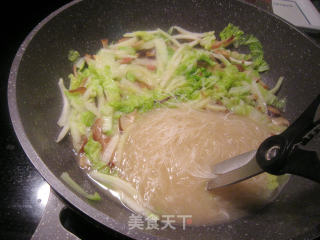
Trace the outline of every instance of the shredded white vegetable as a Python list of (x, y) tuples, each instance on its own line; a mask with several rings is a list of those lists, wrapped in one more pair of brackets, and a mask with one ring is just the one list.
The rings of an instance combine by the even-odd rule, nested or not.
[(273, 89), (272, 88), (269, 92), (273, 94), (276, 94), (279, 90), (281, 86), (284, 79), (284, 77), (280, 77), (277, 82)]
[(119, 134), (113, 136), (108, 144), (108, 145), (102, 155), (102, 161), (106, 163), (108, 163), (111, 159), (111, 158), (114, 153), (119, 141)]
[(262, 111), (266, 113), (267, 111), (267, 105), (260, 91), (256, 82), (257, 81), (252, 81), (251, 85), (252, 89), (252, 92), (258, 97), (257, 102), (258, 102), (258, 106), (260, 107)]
[(252, 64), (252, 62), (250, 61), (239, 60), (232, 57), (229, 58), (232, 63), (241, 64), (245, 64), (243, 65), (248, 66)]
[(67, 125), (64, 125), (59, 134), (56, 140), (56, 142), (60, 142), (68, 133), (70, 129), (69, 124), (65, 124)]
[(178, 26), (173, 26), (173, 29), (175, 29), (180, 33), (182, 34), (196, 36), (194, 37), (201, 38), (203, 35), (203, 33), (200, 33), (192, 32)]
[(68, 121), (68, 117), (70, 110), (70, 106), (67, 98), (64, 92), (67, 91), (67, 90), (64, 85), (63, 80), (64, 79), (60, 78), (58, 84), (62, 98), (63, 102), (63, 106), (61, 114), (57, 123), (61, 127), (66, 125)]

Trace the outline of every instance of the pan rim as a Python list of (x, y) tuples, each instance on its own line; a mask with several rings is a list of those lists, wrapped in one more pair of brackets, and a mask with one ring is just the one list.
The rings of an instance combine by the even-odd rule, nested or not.
[[(127, 224), (121, 223), (110, 217), (106, 214), (98, 210), (80, 198), (73, 192), (57, 177), (56, 177), (44, 163), (33, 147), (24, 130), (16, 100), (16, 85), (20, 63), (29, 44), (40, 29), (55, 17), (65, 10), (83, 1), (84, 0), (74, 0), (69, 3), (64, 5), (50, 14), (37, 24), (27, 36), (19, 47), (11, 66), (8, 81), (7, 95), (10, 118), (13, 126), (14, 131), (25, 153), (30, 161), (41, 175), (57, 193), (71, 205), (92, 219), (116, 231), (132, 238), (143, 237), (150, 239), (166, 239), (156, 236), (155, 236), (139, 230), (129, 230)], [(320, 46), (306, 34), (291, 24), (276, 15), (243, 0), (236, 0), (242, 4), (250, 6), (269, 15), (286, 24), (291, 29), (297, 32), (303, 36), (317, 48), (320, 49)]]

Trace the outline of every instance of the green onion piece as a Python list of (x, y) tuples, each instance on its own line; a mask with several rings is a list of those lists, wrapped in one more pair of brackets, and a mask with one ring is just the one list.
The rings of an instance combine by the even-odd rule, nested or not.
[(60, 177), (64, 181), (75, 191), (88, 199), (94, 201), (100, 201), (101, 199), (100, 195), (96, 192), (94, 194), (90, 194), (86, 192), (83, 188), (72, 179), (67, 172), (63, 172)]

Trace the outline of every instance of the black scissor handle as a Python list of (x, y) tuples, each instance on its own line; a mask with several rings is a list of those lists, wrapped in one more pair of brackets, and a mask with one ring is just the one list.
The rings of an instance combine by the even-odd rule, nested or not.
[[(281, 135), (287, 139), (288, 140), (288, 144), (293, 145), (300, 143), (302, 143), (306, 138), (310, 137), (309, 133), (319, 128), (320, 122), (320, 95), (318, 95), (315, 99), (308, 107), (298, 118), (295, 122), (288, 127)], [(310, 140), (313, 136), (311, 136)]]
[(282, 134), (273, 136), (265, 140), (260, 146), (256, 155), (258, 163), (263, 170), (272, 174), (279, 175), (286, 173), (294, 174), (311, 179), (320, 183), (320, 160), (317, 153), (313, 151), (302, 150), (299, 146), (307, 144), (312, 138), (314, 136), (320, 132), (320, 94), (309, 106), (299, 117), (296, 121), (287, 128)]

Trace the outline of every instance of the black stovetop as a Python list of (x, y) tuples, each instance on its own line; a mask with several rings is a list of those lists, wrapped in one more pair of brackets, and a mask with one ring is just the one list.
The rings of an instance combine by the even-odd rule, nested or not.
[(9, 118), (7, 103), (7, 81), (10, 67), (17, 50), (24, 39), (33, 28), (44, 18), (53, 11), (69, 1), (65, 0), (55, 0), (53, 1), (7, 1), (5, 5), (2, 5), (1, 26), (2, 49), (1, 54), (0, 102), (1, 106), (0, 129), (0, 214), (0, 239), (29, 239), (36, 228), (40, 220), (45, 206), (49, 188), (47, 184), (33, 166), (23, 151), (15, 135), (11, 124)]
[[(0, 218), (0, 239), (30, 239), (39, 222), (45, 207), (47, 198), (49, 193), (49, 187), (40, 175), (35, 169), (23, 151), (14, 133), (9, 117), (7, 102), (7, 81), (10, 67), (17, 49), (27, 35), (35, 26), (38, 23), (50, 13), (70, 1), (64, 0), (55, 0), (53, 1), (10, 1), (6, 3), (6, 7), (2, 8), (1, 22), (2, 30), (2, 39), (5, 40), (1, 54), (1, 62), (0, 95), (1, 99), (0, 138)], [(319, 42), (320, 35), (313, 35), (312, 37)], [(4, 14), (7, 11), (8, 15)]]

